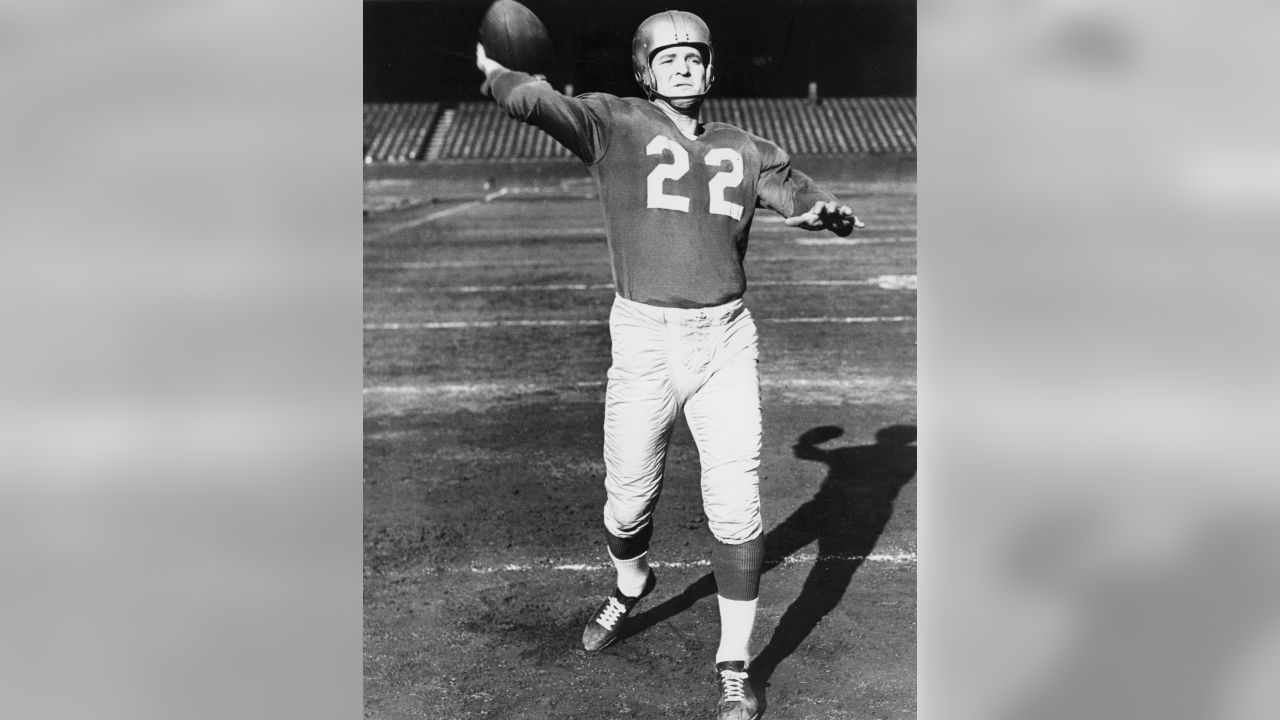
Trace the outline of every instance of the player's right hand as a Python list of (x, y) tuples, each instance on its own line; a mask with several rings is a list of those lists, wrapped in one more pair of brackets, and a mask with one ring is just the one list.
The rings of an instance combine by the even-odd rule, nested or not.
[(476, 63), (479, 70), (487, 77), (497, 70), (502, 70), (506, 69), (504, 66), (488, 57), (483, 47), (482, 43), (477, 42), (476, 51)]

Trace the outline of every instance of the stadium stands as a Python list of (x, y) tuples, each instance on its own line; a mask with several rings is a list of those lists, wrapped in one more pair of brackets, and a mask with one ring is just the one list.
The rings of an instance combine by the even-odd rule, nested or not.
[(379, 103), (364, 105), (364, 159), (366, 163), (379, 162), (402, 163), (423, 159), (429, 133), (435, 125), (440, 108), (437, 103)]
[(451, 127), (444, 129), (438, 156), (430, 158), (456, 160), (570, 158), (570, 153), (540, 130), (510, 119), (494, 102), (459, 102)]
[[(703, 120), (728, 122), (775, 141), (793, 154), (916, 154), (916, 98), (887, 98), (825, 98), (817, 103), (797, 98), (740, 99), (716, 98), (707, 100)], [(365, 104), (365, 162), (394, 163), (443, 160), (529, 160), (567, 158), (571, 155), (543, 132), (510, 119), (492, 102), (463, 102), (447, 109), (436, 103)]]
[(817, 105), (802, 99), (782, 99), (708, 99), (703, 115), (703, 120), (727, 122), (774, 141), (793, 154), (899, 153), (916, 153), (916, 119), (914, 98), (825, 98)]

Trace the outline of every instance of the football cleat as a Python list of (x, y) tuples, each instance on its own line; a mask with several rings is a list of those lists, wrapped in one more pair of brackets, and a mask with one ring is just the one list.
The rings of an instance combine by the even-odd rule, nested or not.
[(759, 703), (750, 684), (749, 674), (743, 661), (728, 661), (715, 664), (720, 695), (717, 705), (717, 720), (757, 720), (759, 716)]
[(585, 628), (583, 635), (583, 646), (586, 651), (598, 651), (610, 645), (618, 639), (623, 621), (642, 598), (650, 594), (656, 585), (656, 575), (651, 569), (639, 597), (627, 597), (616, 587), (610, 596), (605, 599), (592, 615)]

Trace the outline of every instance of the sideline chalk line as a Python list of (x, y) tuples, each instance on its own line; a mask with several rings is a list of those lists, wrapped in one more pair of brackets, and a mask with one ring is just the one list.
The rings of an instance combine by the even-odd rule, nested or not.
[[(475, 574), (491, 574), (501, 572), (527, 572), (544, 571), (567, 572), (598, 572), (614, 570), (613, 564), (603, 563), (563, 563), (557, 564), (550, 560), (532, 562), (514, 563), (489, 566), (476, 565), (445, 567), (438, 566), (425, 568), (428, 575), (463, 572)], [(795, 554), (782, 559), (777, 565), (788, 566), (837, 562), (866, 562), (893, 565), (911, 565), (917, 562), (917, 552), (905, 551), (893, 553), (874, 553), (870, 555), (841, 555), (819, 556), (815, 553)], [(686, 569), (711, 568), (711, 561), (706, 559), (690, 561), (653, 561), (650, 566), (660, 569)]]
[[(362, 395), (455, 395), (500, 394), (504, 395), (535, 394), (573, 390), (595, 391), (607, 387), (604, 379), (556, 384), (517, 382), (486, 382), (468, 383), (462, 382), (428, 383), (413, 385), (370, 385), (362, 388)], [(866, 387), (876, 385), (877, 381), (866, 377), (846, 378), (812, 378), (788, 377), (761, 377), (760, 382), (762, 388), (773, 389), (779, 388), (788, 389), (811, 388), (817, 389)]]
[[(553, 284), (479, 285), (447, 286), (440, 287), (432, 286), (417, 288), (402, 286), (381, 287), (376, 289), (381, 292), (400, 293), (417, 291), (441, 294), (511, 293), (516, 292), (546, 292), (603, 291), (616, 290), (614, 283), (560, 283)], [(872, 278), (857, 280), (767, 280), (750, 282), (751, 287), (833, 287), (874, 286), (889, 290), (905, 289), (916, 290), (918, 283), (917, 275), (883, 275)]]
[[(604, 326), (608, 324), (608, 319), (548, 319), (544, 320), (526, 319), (514, 319), (510, 320), (478, 321), (454, 321), (391, 323), (365, 323), (362, 330), (370, 331), (454, 330), (452, 329), (486, 329), (512, 327), (577, 327)], [(875, 317), (812, 317), (790, 318), (756, 318), (756, 322), (762, 324), (854, 324), (908, 322), (916, 320), (915, 316), (879, 316)]]
[[(468, 269), (555, 268), (560, 269), (574, 267), (608, 268), (608, 259), (602, 252), (599, 256), (580, 261), (563, 259), (524, 259), (492, 260), (488, 259), (468, 260), (415, 261), (393, 262), (372, 262), (363, 264), (364, 270), (423, 270)], [(830, 257), (813, 254), (787, 255), (766, 255), (762, 253), (749, 257), (748, 264), (758, 264), (788, 262), (811, 262), (815, 260), (829, 261)], [(875, 244), (916, 243), (915, 238), (886, 238), (888, 239), (862, 240), (856, 243), (843, 242), (839, 244)]]

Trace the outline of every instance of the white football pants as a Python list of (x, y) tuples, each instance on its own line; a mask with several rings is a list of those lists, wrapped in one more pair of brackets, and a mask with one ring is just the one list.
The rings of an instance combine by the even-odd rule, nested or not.
[(711, 532), (717, 540), (731, 545), (750, 541), (761, 534), (758, 470), (760, 458), (762, 427), (758, 369), (758, 339), (754, 321), (741, 300), (710, 308), (688, 309), (656, 307), (616, 297), (610, 315), (613, 363), (608, 373), (604, 428), (607, 499), (603, 519), (608, 532), (623, 539), (634, 535), (649, 523), (661, 490), (668, 443), (678, 412), (683, 411), (700, 456), (702, 500)]

